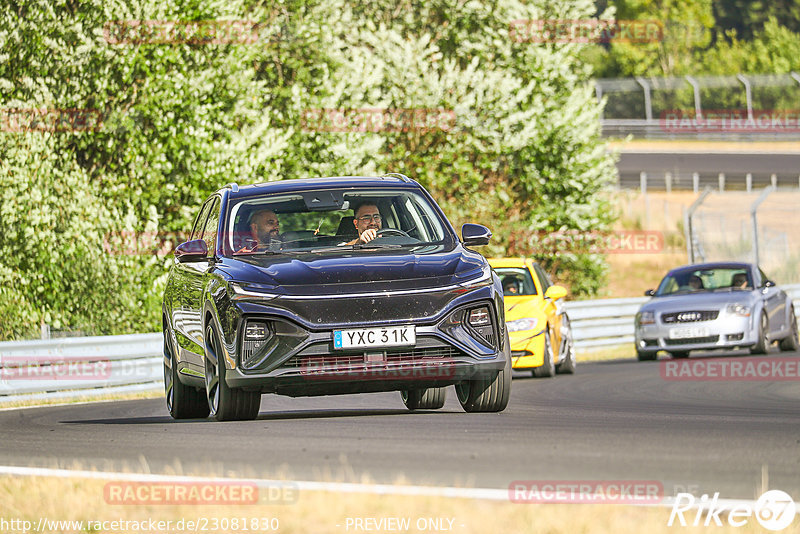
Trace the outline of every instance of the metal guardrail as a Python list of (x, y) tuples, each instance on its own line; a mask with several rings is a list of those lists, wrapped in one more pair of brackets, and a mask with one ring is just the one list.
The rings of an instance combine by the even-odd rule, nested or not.
[[(46, 399), (50, 400), (97, 396), (107, 394), (157, 390), (163, 388), (162, 345), (162, 333), (129, 335), (0, 342), (0, 404), (23, 400)], [(565, 302), (564, 306), (570, 317), (577, 351), (581, 352), (591, 348), (618, 346), (634, 342), (634, 317), (639, 308), (649, 297), (610, 299)], [(800, 301), (800, 284), (781, 287), (795, 300)]]
[(139, 391), (163, 387), (162, 346), (162, 333), (142, 334), (4, 342), (0, 343), (0, 403), (28, 399), (47, 398), (52, 399), (99, 395), (117, 392)]

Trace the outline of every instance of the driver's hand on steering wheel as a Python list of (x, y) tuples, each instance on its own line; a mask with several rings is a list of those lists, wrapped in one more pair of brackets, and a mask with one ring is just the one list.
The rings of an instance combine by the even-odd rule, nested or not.
[(359, 237), (357, 242), (362, 244), (367, 243), (373, 240), (377, 237), (377, 230), (371, 228), (364, 231)]

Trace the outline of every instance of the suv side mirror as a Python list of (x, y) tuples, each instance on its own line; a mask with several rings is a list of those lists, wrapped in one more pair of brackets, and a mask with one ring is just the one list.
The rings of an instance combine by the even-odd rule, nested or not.
[(770, 280), (766, 280), (764, 284), (764, 287), (768, 288), (773, 287), (776, 285), (774, 281)]
[(493, 233), (486, 227), (478, 224), (466, 223), (462, 227), (462, 240), (465, 245), (470, 246), (487, 245)]
[(645, 297), (646, 296), (650, 296), (651, 297), (655, 295), (655, 291), (653, 289), (649, 289), (644, 292)]
[(562, 286), (557, 285), (553, 285), (548, 288), (545, 293), (545, 298), (549, 299), (554, 301), (564, 297), (567, 295), (567, 290)]
[(181, 263), (206, 260), (208, 256), (208, 249), (204, 240), (200, 239), (197, 239), (182, 243), (176, 247), (174, 254), (177, 261)]

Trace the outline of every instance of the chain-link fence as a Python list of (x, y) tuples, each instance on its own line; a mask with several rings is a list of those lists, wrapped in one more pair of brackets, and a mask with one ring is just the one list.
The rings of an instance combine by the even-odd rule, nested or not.
[(800, 74), (793, 72), (789, 74), (771, 75), (740, 74), (733, 76), (696, 76), (653, 78), (598, 79), (594, 82), (598, 100), (606, 99), (602, 123), (604, 135), (619, 136), (629, 135), (652, 138), (796, 139), (800, 138)]
[(691, 224), (693, 237), (692, 243), (695, 262), (728, 260), (753, 262), (757, 261), (767, 275), (783, 284), (800, 282), (800, 196), (799, 192), (767, 191), (751, 193), (739, 192), (712, 193), (705, 198), (693, 214)]

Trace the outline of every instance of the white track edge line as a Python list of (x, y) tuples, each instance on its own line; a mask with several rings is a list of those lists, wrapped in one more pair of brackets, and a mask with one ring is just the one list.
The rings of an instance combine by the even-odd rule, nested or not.
[[(138, 482), (204, 482), (245, 483), (264, 488), (288, 488), (312, 491), (326, 491), (344, 493), (361, 493), (379, 495), (394, 495), (460, 498), (511, 502), (508, 489), (484, 488), (468, 488), (404, 485), (350, 483), (281, 480), (249, 478), (203, 477), (179, 475), (170, 475), (58, 469), (14, 466), (0, 466), (0, 475), (40, 477), (77, 478)], [(717, 506), (726, 511), (738, 506), (755, 506), (756, 500), (728, 499), (718, 499)], [(588, 504), (627, 504), (631, 506), (664, 507), (673, 507), (674, 497), (665, 497), (661, 503), (638, 504), (626, 503), (584, 503)], [(534, 502), (518, 504), (572, 504), (570, 503), (545, 503)], [(701, 505), (691, 506), (695, 509)]]

